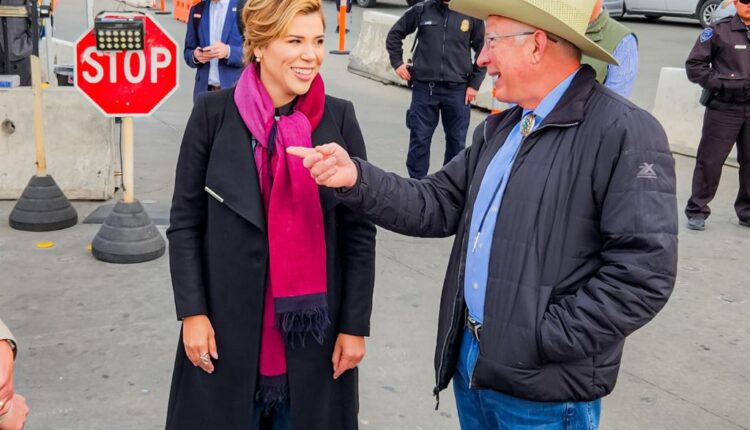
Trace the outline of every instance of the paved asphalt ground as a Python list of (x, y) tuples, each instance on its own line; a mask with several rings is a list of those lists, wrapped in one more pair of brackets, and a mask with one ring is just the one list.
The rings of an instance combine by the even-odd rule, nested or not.
[[(94, 260), (86, 249), (99, 226), (81, 224), (63, 231), (37, 234), (10, 230), (6, 221), (14, 202), (0, 201), (0, 314), (19, 339), (20, 351), (16, 367), (16, 390), (28, 397), (31, 410), (27, 429), (163, 429), (172, 366), (179, 328), (174, 313), (167, 258), (131, 266), (111, 265)], [(652, 323), (629, 338), (616, 391), (604, 400), (602, 428), (617, 430), (642, 429), (750, 429), (750, 280), (750, 229), (739, 227), (731, 206), (737, 191), (737, 169), (727, 168), (705, 233), (687, 231), (681, 218), (679, 277), (671, 301)], [(459, 428), (451, 390), (444, 391), (439, 412), (434, 410), (432, 364), (438, 298), (451, 240), (418, 240), (380, 230), (378, 240), (376, 295), (367, 357), (361, 367), (361, 428), (383, 430), (439, 430)], [(347, 57), (328, 56), (323, 71), (329, 93), (353, 100), (374, 163), (403, 174), (408, 137), (403, 118), (410, 96), (406, 89), (385, 85), (346, 73)], [(136, 120), (136, 194), (152, 214), (163, 213), (169, 208), (177, 151), (191, 104), (193, 71), (182, 65), (180, 90), (153, 116)], [(641, 71), (632, 99), (647, 109), (652, 106), (660, 67), (681, 66), (700, 30), (696, 24), (678, 20), (654, 22), (631, 18), (625, 21), (638, 33), (641, 45)], [(59, 10), (56, 36), (73, 41), (84, 31), (84, 0), (65, 0)], [(694, 159), (676, 156), (679, 206), (687, 200)], [(184, 25), (166, 16), (157, 18), (178, 41), (184, 38)], [(382, 1), (378, 9), (399, 15), (406, 6), (399, 0)], [(441, 133), (435, 139), (432, 168), (438, 169), (444, 146)], [(349, 47), (356, 42), (362, 10), (355, 7)], [(102, 202), (74, 202), (81, 216), (90, 214)], [(112, 10), (120, 5), (109, 0), (97, 0), (96, 8)], [(333, 3), (325, 3), (330, 30), (335, 26)], [(56, 242), (52, 249), (36, 249), (35, 243), (44, 240)], [(473, 111), (472, 124), (480, 122), (486, 113)], [(333, 49), (336, 36), (329, 32), (328, 46)]]

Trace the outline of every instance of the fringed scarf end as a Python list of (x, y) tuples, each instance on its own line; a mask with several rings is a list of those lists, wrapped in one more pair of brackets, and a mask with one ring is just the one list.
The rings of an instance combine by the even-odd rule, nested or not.
[(288, 390), (286, 381), (280, 383), (276, 382), (265, 384), (262, 381), (259, 386), (255, 398), (262, 406), (264, 416), (268, 416), (276, 409), (284, 407), (287, 401), (288, 395)]
[(324, 340), (326, 330), (331, 324), (327, 307), (317, 307), (315, 308), (283, 313), (278, 315), (279, 319), (279, 325), (286, 344), (292, 347), (304, 346), (306, 338), (309, 334), (317, 343), (322, 344)]

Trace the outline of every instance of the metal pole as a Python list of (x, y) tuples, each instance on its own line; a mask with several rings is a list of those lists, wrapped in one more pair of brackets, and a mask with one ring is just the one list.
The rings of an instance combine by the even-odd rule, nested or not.
[(46, 159), (44, 142), (42, 108), (43, 110), (41, 80), (41, 64), (38, 56), (32, 54), (31, 59), (32, 91), (34, 99), (33, 110), (33, 117), (36, 151), (37, 176), (42, 177), (47, 175), (46, 170)]
[(3, 41), (3, 48), (4, 74), (10, 74), (10, 52), (8, 40), (7, 17), (3, 16), (0, 19), (2, 27)]
[(94, 9), (93, 0), (86, 0), (87, 28), (88, 29), (89, 29), (93, 28), (94, 24)]
[(40, 33), (39, 28), (39, 17), (38, 4), (36, 0), (31, 2), (30, 15), (32, 35), (33, 55), (39, 57), (39, 37)]
[(123, 200), (124, 203), (134, 203), (134, 157), (133, 140), (134, 136), (133, 117), (124, 117), (121, 124), (123, 137), (122, 142), (122, 152), (123, 170), (122, 174), (124, 191)]

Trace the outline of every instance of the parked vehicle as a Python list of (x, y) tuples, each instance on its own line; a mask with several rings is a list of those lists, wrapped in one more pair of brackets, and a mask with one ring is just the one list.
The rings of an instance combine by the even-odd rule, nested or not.
[(664, 16), (692, 18), (697, 19), (703, 27), (708, 27), (713, 20), (720, 19), (734, 14), (736, 11), (732, 3), (721, 0), (605, 0), (604, 5), (609, 11), (612, 16), (618, 17), (626, 15), (642, 15), (649, 19), (655, 20)]
[[(376, 4), (376, 0), (356, 0), (356, 4), (361, 7), (366, 8), (374, 7)], [(406, 2), (408, 6), (412, 6), (422, 0), (406, 0)]]

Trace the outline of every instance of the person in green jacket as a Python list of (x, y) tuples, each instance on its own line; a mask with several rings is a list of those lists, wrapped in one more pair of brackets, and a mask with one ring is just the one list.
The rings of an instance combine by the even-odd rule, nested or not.
[(586, 34), (587, 37), (612, 54), (620, 65), (612, 65), (585, 55), (583, 56), (582, 63), (591, 65), (596, 70), (596, 77), (598, 81), (617, 93), (627, 98), (631, 93), (637, 76), (639, 60), (637, 39), (634, 33), (622, 24), (611, 18), (607, 10), (603, 10), (603, 0), (597, 0), (592, 14)]

